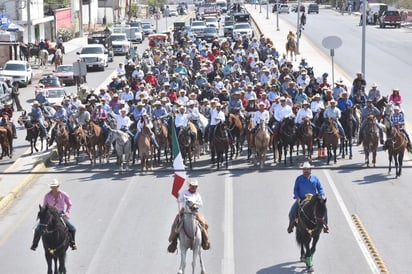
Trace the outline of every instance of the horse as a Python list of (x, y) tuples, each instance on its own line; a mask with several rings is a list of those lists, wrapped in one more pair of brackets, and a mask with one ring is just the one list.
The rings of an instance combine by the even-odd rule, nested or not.
[(333, 156), (334, 163), (338, 162), (337, 161), (336, 150), (337, 152), (338, 143), (340, 138), (338, 129), (333, 118), (328, 118), (324, 120), (325, 125), (324, 129), (325, 129), (322, 136), (323, 140), (323, 147), (326, 147), (327, 151), (327, 164), (329, 164), (332, 157)]
[(177, 274), (183, 274), (185, 269), (186, 263), (186, 255), (189, 248), (193, 250), (192, 265), (192, 273), (194, 274), (195, 272), (197, 256), (199, 256), (201, 271), (202, 274), (206, 273), (205, 267), (202, 260), (201, 251), (202, 236), (200, 224), (196, 217), (199, 207), (200, 206), (189, 199), (186, 203), (181, 223), (179, 227), (179, 239), (181, 255), (181, 263)]
[(373, 115), (369, 115), (367, 118), (366, 125), (363, 132), (363, 145), (365, 156), (365, 163), (369, 168), (369, 154), (372, 153), (372, 159), (373, 167), (375, 167), (376, 163), (376, 159), (377, 149), (379, 142), (379, 129), (377, 125), (377, 120)]
[(231, 146), (232, 149), (230, 158), (233, 159), (234, 154), (236, 159), (242, 151), (243, 138), (244, 126), (241, 119), (239, 115), (231, 113), (228, 118), (229, 126), (228, 128), (231, 133), (233, 140), (233, 146)]
[[(168, 162), (168, 150), (170, 147), (169, 136), (169, 132), (168, 128), (164, 123), (162, 119), (158, 118), (153, 120), (153, 129), (156, 140), (159, 146), (159, 149), (157, 149), (157, 161), (160, 165), (161, 150), (164, 149), (165, 159), (166, 157), (166, 162)], [(156, 154), (155, 157), (156, 159)]]
[(186, 165), (186, 159), (190, 160), (189, 161), (189, 165), (190, 169), (192, 169), (192, 165), (194, 145), (190, 131), (191, 130), (189, 126), (181, 128), (178, 137), (178, 141), (183, 160), (183, 161)]
[(39, 211), (37, 217), (39, 221), (39, 228), (42, 239), (43, 245), (45, 251), (45, 255), (48, 267), (47, 274), (52, 274), (52, 259), (54, 263), (54, 274), (65, 274), (66, 272), (65, 262), (67, 249), (68, 249), (69, 245), (70, 238), (68, 230), (58, 211), (55, 207), (46, 205), (45, 207), (39, 206)]
[(376, 118), (378, 118), (378, 122), (380, 122), (381, 123), (384, 117), (384, 112), (385, 108), (388, 103), (388, 96), (382, 96), (379, 100), (373, 103), (373, 104), (380, 112), (380, 116)]
[(145, 125), (143, 127), (139, 137), (137, 141), (137, 145), (139, 156), (141, 163), (141, 170), (143, 171), (144, 169), (148, 170), (152, 170), (153, 166), (153, 160), (152, 162), (153, 152), (153, 148), (151, 143), (150, 134), (151, 136), (151, 131), (149, 127)]
[(252, 154), (253, 156), (255, 152), (255, 144), (254, 135), (252, 131), (254, 127), (253, 122), (253, 114), (249, 113), (246, 119), (246, 129), (245, 127), (246, 134), (247, 144), (248, 142), (247, 159), (249, 160)]
[(218, 123), (215, 127), (211, 144), (212, 146), (211, 151), (212, 157), (212, 161), (214, 160), (215, 154), (217, 158), (216, 163), (217, 161), (217, 169), (221, 168), (220, 167), (220, 163), (223, 163), (224, 159), (225, 160), (225, 164), (226, 170), (228, 167), (228, 159), (229, 139), (228, 134), (226, 128), (226, 124), (222, 123)]
[(132, 148), (132, 142), (129, 137), (127, 133), (120, 130), (114, 130), (108, 127), (109, 133), (105, 143), (107, 147), (111, 147), (109, 146), (114, 142), (115, 142), (115, 146), (117, 157), (117, 163), (120, 167), (120, 171), (122, 172), (126, 170), (128, 170)]
[(388, 173), (392, 172), (391, 171), (392, 159), (395, 164), (395, 174), (396, 172), (395, 178), (401, 176), (403, 161), (404, 154), (407, 147), (407, 140), (404, 134), (400, 130), (400, 129), (392, 125), (387, 132), (386, 147), (388, 151), (389, 167)]
[(285, 157), (284, 159), (284, 163), (286, 166), (287, 154), (287, 150), (289, 146), (289, 151), (290, 163), (292, 166), (292, 159), (293, 147), (295, 144), (297, 139), (296, 128), (295, 122), (293, 117), (286, 117), (282, 122), (282, 124), (279, 131), (279, 141), (278, 145), (279, 155), (279, 162), (283, 161), (282, 160), (282, 147), (284, 152)]
[(355, 136), (355, 126), (353, 122), (352, 117), (354, 109), (351, 107), (347, 106), (346, 110), (342, 113), (340, 120), (346, 136), (346, 140), (342, 139), (341, 138), (340, 150), (342, 155), (342, 159), (346, 157), (344, 156), (349, 154), (349, 159), (352, 159), (353, 155), (352, 146), (353, 137)]
[(299, 143), (302, 147), (302, 151), (304, 159), (305, 161), (306, 153), (306, 146), (307, 148), (307, 161), (312, 162), (313, 147), (314, 135), (310, 119), (306, 117), (299, 126), (297, 130), (297, 140), (298, 146), (299, 148)]
[(86, 132), (82, 126), (79, 126), (75, 131), (74, 133), (76, 141), (75, 152), (74, 152), (76, 155), (76, 164), (80, 163), (79, 162), (79, 159), (80, 149), (82, 146), (88, 156), (90, 160), (91, 158), (90, 148)]
[[(23, 111), (21, 115), (18, 119), (18, 124), (25, 127), (27, 132), (26, 140), (30, 142), (31, 151), (30, 154), (31, 155), (33, 154), (34, 150), (37, 152), (39, 151), (36, 146), (37, 140), (40, 136), (40, 141), (41, 145), (40, 150), (43, 150), (43, 140), (47, 137), (42, 134), (41, 133), (40, 127), (37, 121), (35, 122), (31, 121), (29, 117), (26, 115), (26, 111)], [(46, 152), (48, 149), (48, 143), (46, 139)]]
[(102, 128), (98, 125), (92, 121), (90, 121), (86, 126), (87, 138), (88, 136), (88, 142), (90, 149), (91, 156), (90, 161), (91, 159), (91, 165), (95, 165), (97, 157), (99, 156), (99, 164), (102, 164), (102, 158), (104, 157), (105, 145), (105, 140)]
[(313, 265), (313, 256), (316, 250), (316, 246), (323, 228), (325, 224), (326, 208), (326, 199), (322, 198), (322, 196), (318, 194), (315, 195), (307, 194), (307, 198), (303, 201), (299, 208), (298, 213), (296, 228), (296, 240), (301, 249), (301, 261), (305, 262), (307, 270), (310, 273), (314, 272)]
[(263, 168), (265, 161), (266, 156), (266, 152), (268, 148), (270, 140), (270, 135), (265, 122), (264, 120), (261, 120), (256, 132), (255, 136), (255, 140), (256, 158), (260, 163), (260, 168)]
[(295, 58), (295, 62), (297, 59), (296, 60), (297, 51), (297, 47), (295, 39), (293, 36), (290, 36), (287, 41), (286, 46), (286, 55), (290, 55), (291, 61), (293, 61), (293, 55)]
[(384, 110), (383, 121), (383, 122), (386, 128), (390, 128), (391, 126), (390, 117), (393, 112), (394, 104), (390, 103), (387, 103)]
[(55, 136), (57, 150), (59, 161), (59, 165), (61, 165), (64, 157), (65, 164), (67, 164), (68, 159), (70, 162), (70, 137), (68, 129), (64, 122), (58, 119), (57, 118), (55, 123), (56, 133), (56, 138)]
[(47, 68), (48, 64), (49, 53), (48, 52), (46, 49), (43, 49), (39, 51), (39, 54), (40, 66), (42, 66), (46, 68)]
[(8, 156), (11, 158), (10, 153), (11, 155), (11, 150), (8, 138), (8, 132), (6, 128), (2, 127), (0, 127), (0, 145), (2, 149), (2, 153), (0, 155), (0, 160), (3, 159), (4, 156)]
[(12, 125), (8, 116), (4, 114), (3, 118), (3, 122), (2, 120), (3, 125), (0, 126), (0, 130), (2, 131), (1, 145), (2, 149), (2, 154), (0, 155), (0, 159), (2, 159), (4, 155), (5, 156), (9, 156), (10, 160), (12, 158), (13, 150), (13, 130)]

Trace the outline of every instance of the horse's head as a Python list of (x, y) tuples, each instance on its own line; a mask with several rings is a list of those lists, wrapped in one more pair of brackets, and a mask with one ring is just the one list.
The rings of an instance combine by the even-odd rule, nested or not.
[(39, 221), (39, 228), (41, 232), (41, 233), (45, 233), (49, 225), (56, 224), (56, 221), (60, 218), (59, 213), (55, 207), (49, 206), (47, 205), (43, 207), (39, 204), (39, 211), (37, 217)]
[(185, 206), (186, 212), (193, 213), (197, 213), (199, 209), (199, 205), (195, 202), (189, 199), (186, 200), (186, 204)]
[(110, 146), (113, 143), (114, 139), (114, 129), (113, 131), (110, 127), (109, 130), (109, 132), (106, 140), (105, 143), (106, 146)]
[(317, 194), (311, 199), (314, 199), (314, 215), (317, 226), (321, 226), (323, 227), (325, 220), (326, 210), (326, 203), (327, 199), (323, 197), (319, 194)]

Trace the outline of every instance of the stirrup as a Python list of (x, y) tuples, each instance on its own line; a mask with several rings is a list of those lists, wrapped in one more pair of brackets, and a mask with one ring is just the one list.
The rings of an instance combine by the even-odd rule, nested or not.
[(202, 245), (201, 243), (203, 249), (205, 250), (209, 250), (211, 245), (210, 246), (210, 242), (208, 241), (202, 241)]

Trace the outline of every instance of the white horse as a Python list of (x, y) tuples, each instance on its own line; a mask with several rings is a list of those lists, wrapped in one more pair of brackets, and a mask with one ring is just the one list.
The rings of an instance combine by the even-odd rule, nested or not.
[(49, 53), (48, 52), (46, 49), (43, 49), (39, 51), (40, 66), (44, 66), (43, 67), (47, 68), (48, 64)]
[(128, 134), (120, 130), (113, 130), (109, 128), (109, 134), (107, 138), (106, 143), (107, 146), (111, 146), (112, 143), (115, 142), (115, 147), (117, 155), (117, 164), (120, 165), (120, 171), (122, 172), (126, 170), (128, 170), (131, 153), (131, 141)]
[(202, 239), (201, 228), (196, 216), (199, 206), (191, 200), (188, 200), (187, 199), (182, 222), (178, 230), (179, 234), (179, 238), (181, 255), (181, 263), (177, 274), (184, 274), (186, 263), (186, 255), (188, 248), (192, 249), (193, 253), (192, 264), (192, 274), (196, 273), (195, 272), (197, 256), (199, 256), (200, 263), (201, 269), (201, 274), (205, 274), (206, 272), (202, 259), (201, 252), (201, 247)]

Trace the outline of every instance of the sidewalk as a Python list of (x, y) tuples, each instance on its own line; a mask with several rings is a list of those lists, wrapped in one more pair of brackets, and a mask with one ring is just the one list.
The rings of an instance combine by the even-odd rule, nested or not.
[[(262, 6), (262, 12), (261, 14), (259, 6), (255, 9), (254, 5), (247, 4), (246, 8), (264, 36), (269, 37), (274, 43), (274, 45), (281, 55), (286, 52), (285, 50), (286, 40), (289, 30), (296, 34), (296, 25), (292, 25), (288, 22), (284, 20), (279, 15), (279, 31), (276, 30), (276, 13), (271, 13), (271, 6), (269, 6), (269, 19), (266, 19), (266, 6)], [(295, 68), (298, 67), (302, 57), (304, 57), (309, 64), (309, 66), (313, 66), (316, 78), (321, 76), (325, 72), (329, 74), (329, 82), (332, 82), (332, 68), (331, 57), (323, 53), (308, 40), (303, 32), (301, 37), (299, 40), (299, 55), (297, 55), (297, 61), (291, 60)], [(344, 74), (339, 72), (335, 65), (334, 74), (334, 80), (342, 79), (346, 86), (351, 86), (351, 80), (347, 79)]]

